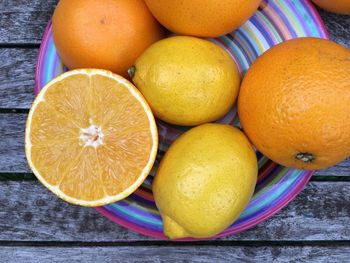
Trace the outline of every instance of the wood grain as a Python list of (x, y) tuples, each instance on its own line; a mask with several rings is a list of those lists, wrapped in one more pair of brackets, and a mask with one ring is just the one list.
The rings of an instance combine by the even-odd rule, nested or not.
[(24, 135), (25, 125), (27, 114), (0, 114), (0, 172), (30, 172), (25, 156), (24, 147)]
[(298, 262), (348, 262), (350, 250), (350, 246), (332, 246), (328, 247), (318, 246), (253, 246), (226, 246), (222, 247), (212, 246), (177, 246), (173, 247), (163, 246), (149, 246), (145, 247), (125, 246), (95, 247), (8, 247), (0, 248), (0, 256), (4, 262), (24, 262), (28, 263), (41, 262), (79, 262), (92, 263), (99, 262), (103, 263), (114, 262), (165, 262), (169, 263), (174, 262), (192, 262), (196, 263), (203, 262), (272, 262), (276, 263), (285, 262), (295, 263)]
[[(92, 242), (120, 242), (143, 241), (153, 239), (132, 232), (110, 221), (93, 209), (71, 205), (59, 199), (36, 181), (2, 181), (0, 185), (0, 241), (68, 241), (75, 242), (79, 241)], [(331, 240), (335, 241), (349, 240), (350, 232), (349, 220), (350, 216), (350, 182), (311, 182), (289, 205), (271, 218), (248, 231), (225, 238), (224, 240), (267, 241), (306, 241)]]
[(330, 13), (320, 9), (318, 9), (319, 12), (329, 33), (329, 35), (330, 39), (341, 44), (350, 48), (350, 20), (349, 16)]
[[(24, 135), (25, 125), (27, 114), (0, 113), (0, 173), (31, 173), (31, 171), (27, 164), (24, 151)], [(315, 176), (321, 175), (322, 176), (350, 176), (350, 158), (336, 166), (326, 170), (318, 171), (315, 174)]]
[(0, 108), (4, 109), (19, 108), (29, 108), (34, 98), (34, 92), (33, 94), (34, 87), (35, 65), (38, 52), (38, 48), (2, 48), (0, 51), (0, 59), (1, 63), (0, 68)]
[(30, 0), (32, 1), (24, 0), (0, 0), (0, 44), (35, 44), (39, 45), (47, 23), (51, 17), (56, 4), (59, 0)]

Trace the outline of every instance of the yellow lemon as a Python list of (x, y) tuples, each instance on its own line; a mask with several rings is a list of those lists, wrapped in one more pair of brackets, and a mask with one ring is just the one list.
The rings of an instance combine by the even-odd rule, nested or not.
[(177, 36), (162, 40), (154, 44), (149, 48), (139, 57), (134, 66), (129, 71), (133, 81), (137, 87), (145, 97), (156, 117), (167, 122), (172, 124), (190, 126), (210, 122), (218, 119), (226, 114), (233, 105), (235, 101), (239, 90), (240, 80), (240, 76), (236, 64), (227, 52), (222, 48), (209, 41), (193, 37), (183, 36)]
[(161, 213), (164, 225), (164, 234), (171, 239), (187, 237), (205, 238), (213, 236), (223, 231), (237, 219), (248, 203), (254, 191), (258, 171), (256, 155), (250, 143), (243, 133), (238, 129), (228, 125), (218, 124), (205, 124), (192, 129), (181, 136), (172, 144), (163, 158), (157, 171), (153, 185), (153, 192), (156, 203)]

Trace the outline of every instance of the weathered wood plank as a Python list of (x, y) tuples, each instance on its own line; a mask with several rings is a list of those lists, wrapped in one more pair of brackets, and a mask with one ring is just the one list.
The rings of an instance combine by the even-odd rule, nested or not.
[(26, 48), (4, 48), (0, 50), (0, 59), (1, 63), (0, 68), (0, 108), (29, 108), (34, 98), (34, 86), (35, 66), (38, 49)]
[(320, 14), (329, 33), (330, 39), (344, 45), (345, 46), (350, 47), (350, 20), (349, 16), (330, 13), (320, 9), (318, 9)]
[[(93, 209), (75, 206), (62, 201), (36, 181), (16, 182), (12, 181), (0, 182), (0, 241), (40, 241), (103, 242), (125, 242), (151, 240), (153, 239), (132, 232), (110, 221)], [(271, 218), (252, 229), (242, 233), (225, 238), (224, 240), (280, 241), (345, 240), (349, 240), (350, 232), (350, 182), (311, 182), (289, 205)]]
[(51, 17), (56, 4), (59, 0), (33, 0), (29, 1), (25, 0), (2, 0), (0, 3), (0, 44), (5, 44), (9, 43), (14, 44), (28, 43), (35, 44), (40, 44), (43, 33), (47, 23)]
[(314, 177), (319, 176), (349, 176), (350, 178), (350, 156), (348, 159), (334, 166), (324, 170), (315, 171), (314, 176)]
[[(25, 123), (27, 114), (20, 114), (4, 113), (0, 115), (0, 173), (30, 173), (31, 171), (27, 164), (24, 151), (24, 135)], [(335, 176), (350, 176), (350, 158), (336, 166), (329, 169), (316, 172), (316, 176), (319, 175), (326, 176), (330, 175)]]
[(27, 114), (0, 114), (0, 171), (5, 173), (10, 172), (30, 172), (25, 156), (24, 149), (24, 135), (25, 125)]
[(302, 246), (253, 246), (190, 246), (177, 246), (173, 247), (163, 246), (148, 246), (144, 247), (126, 246), (94, 247), (6, 247), (0, 247), (0, 258), (6, 262), (25, 262), (29, 263), (33, 262), (81, 262), (92, 263), (99, 262), (103, 263), (114, 262), (183, 262), (268, 262), (315, 262), (348, 262), (350, 250), (350, 246), (314, 246), (310, 245)]

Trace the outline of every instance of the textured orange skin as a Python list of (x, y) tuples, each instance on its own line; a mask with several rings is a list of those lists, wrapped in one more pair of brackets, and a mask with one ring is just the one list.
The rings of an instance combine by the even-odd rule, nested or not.
[(315, 4), (324, 9), (328, 11), (340, 14), (350, 15), (350, 1), (348, 0), (312, 0)]
[(262, 0), (223, 0), (219, 1), (215, 0), (145, 0), (147, 5), (153, 14), (158, 20), (162, 24), (171, 31), (179, 34), (196, 36), (201, 37), (215, 37), (226, 34), (236, 29), (240, 26), (254, 14)]
[(149, 46), (163, 37), (163, 29), (148, 10), (143, 0), (60, 0), (54, 13), (53, 18), (53, 36), (58, 52), (64, 63), (69, 69), (84, 68), (97, 68), (106, 69), (127, 77), (127, 69), (132, 66), (138, 56)]
[[(256, 60), (243, 80), (238, 101), (238, 112), (244, 130), (252, 142), (261, 152), (274, 161), (283, 165), (290, 167), (312, 170), (327, 168), (343, 160), (350, 155), (350, 50), (340, 45), (328, 40), (313, 38), (300, 38), (282, 43), (271, 49)], [(315, 160), (308, 163), (297, 159), (297, 153), (311, 153)]]

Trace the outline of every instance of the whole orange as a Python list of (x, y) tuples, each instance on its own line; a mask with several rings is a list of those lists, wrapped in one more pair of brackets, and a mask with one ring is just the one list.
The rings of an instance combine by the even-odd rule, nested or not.
[(219, 0), (193, 0), (189, 1), (185, 0), (144, 0), (153, 14), (158, 20), (162, 24), (170, 30), (179, 34), (203, 37), (214, 37), (226, 34), (234, 30), (240, 26), (253, 15), (261, 2), (261, 0)]
[(299, 38), (282, 43), (272, 48), (257, 59), (251, 67), (243, 80), (238, 102), (238, 111), (242, 126), (251, 141), (261, 152), (274, 161), (286, 166), (311, 170), (322, 169), (336, 164), (350, 155), (350, 50), (336, 43), (327, 40), (315, 38)]
[(315, 4), (324, 9), (328, 11), (340, 14), (345, 14), (350, 15), (350, 1), (348, 0), (312, 0)]
[(62, 60), (66, 66), (71, 69), (80, 68), (98, 68), (110, 70), (127, 77), (127, 69), (132, 66), (136, 59), (148, 46), (162, 38), (163, 34), (162, 28), (149, 11), (143, 0), (60, 0), (54, 13), (52, 22), (53, 38), (59, 54)]

